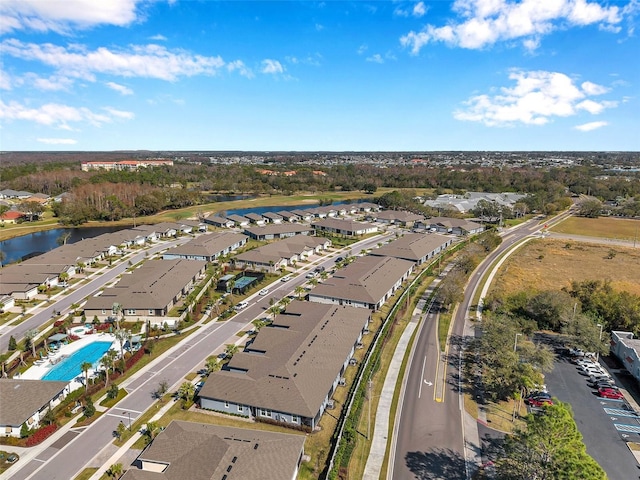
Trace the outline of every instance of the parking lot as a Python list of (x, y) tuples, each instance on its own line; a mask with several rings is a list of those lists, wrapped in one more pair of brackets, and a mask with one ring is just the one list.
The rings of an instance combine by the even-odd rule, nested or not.
[[(558, 351), (558, 356), (553, 371), (546, 376), (546, 385), (552, 395), (562, 401), (571, 405), (578, 428), (582, 434), (589, 454), (602, 466), (610, 480), (627, 480), (640, 478), (640, 470), (638, 463), (625, 442), (640, 442), (640, 419), (625, 400), (606, 399), (598, 396), (595, 389), (588, 386), (586, 376), (580, 374), (577, 367), (564, 352)], [(615, 373), (617, 369), (607, 368), (619, 387), (624, 387), (623, 379)], [(599, 364), (606, 366), (602, 359)]]

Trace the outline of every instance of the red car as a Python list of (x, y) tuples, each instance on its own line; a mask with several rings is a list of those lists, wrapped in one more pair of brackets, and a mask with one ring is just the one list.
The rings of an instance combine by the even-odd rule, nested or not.
[(612, 399), (622, 399), (623, 395), (619, 390), (611, 388), (603, 387), (598, 389), (598, 394), (600, 397)]
[(545, 397), (537, 397), (533, 398), (530, 398), (524, 401), (530, 406), (533, 407), (541, 407), (545, 405), (553, 405), (553, 400), (552, 402), (551, 398)]

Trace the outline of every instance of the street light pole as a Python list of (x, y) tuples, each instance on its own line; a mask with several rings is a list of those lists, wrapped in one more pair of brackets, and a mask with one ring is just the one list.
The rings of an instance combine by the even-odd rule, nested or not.
[(516, 333), (515, 336), (514, 346), (514, 350), (512, 351), (516, 352), (517, 348), (517, 345), (518, 337), (522, 335), (522, 333)]
[(131, 433), (131, 412), (126, 411), (121, 413), (124, 415), (128, 415), (128, 422), (129, 420), (128, 428)]
[(598, 363), (599, 359), (599, 350), (601, 346), (602, 341), (603, 329), (603, 324), (597, 324), (597, 325), (600, 329), (599, 338), (599, 342), (598, 349), (596, 352), (596, 360)]

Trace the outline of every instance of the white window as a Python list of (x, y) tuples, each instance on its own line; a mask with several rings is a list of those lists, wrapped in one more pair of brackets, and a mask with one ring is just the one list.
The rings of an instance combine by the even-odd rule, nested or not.
[(148, 312), (149, 315), (153, 315), (154, 314), (154, 310), (153, 309), (149, 309)]
[(299, 420), (299, 416), (295, 415), (292, 415), (291, 421), (295, 423), (299, 423), (300, 419)]
[(127, 309), (127, 314), (130, 315), (134, 315), (136, 314), (136, 310), (134, 309)]
[(272, 411), (270, 410), (264, 409), (260, 409), (260, 416), (267, 417), (271, 418), (272, 414)]
[(102, 309), (101, 312), (103, 315), (106, 314), (106, 310), (104, 309)]
[(226, 401), (224, 403), (225, 408), (229, 408), (229, 403), (230, 402)]
[(237, 408), (238, 412), (243, 412), (244, 410), (242, 405), (238, 405)]

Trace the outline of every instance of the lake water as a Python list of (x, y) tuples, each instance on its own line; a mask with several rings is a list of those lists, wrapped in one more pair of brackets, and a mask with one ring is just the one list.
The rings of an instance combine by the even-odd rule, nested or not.
[[(103, 234), (121, 230), (128, 227), (99, 227), (77, 228), (59, 228), (34, 233), (6, 240), (0, 242), (0, 250), (5, 253), (4, 265), (26, 259), (39, 254), (45, 253), (58, 247), (58, 240), (64, 232), (70, 232), (71, 236), (67, 241), (68, 245), (86, 238), (91, 238)], [(304, 209), (317, 207), (319, 204), (302, 204), (300, 205), (278, 206), (268, 206), (226, 210), (219, 213), (223, 215), (245, 215), (249, 213), (263, 214), (269, 212), (276, 212), (282, 210)], [(360, 203), (355, 200), (351, 202), (346, 201), (334, 202), (333, 205), (353, 203)]]
[(2, 265), (25, 259), (31, 256), (47, 252), (59, 246), (57, 242), (63, 233), (69, 232), (71, 235), (66, 244), (71, 244), (86, 238), (91, 238), (103, 234), (121, 230), (125, 227), (90, 227), (88, 228), (58, 228), (50, 230), (37, 232), (22, 236), (6, 240), (0, 242), (0, 250), (5, 253), (5, 258)]

